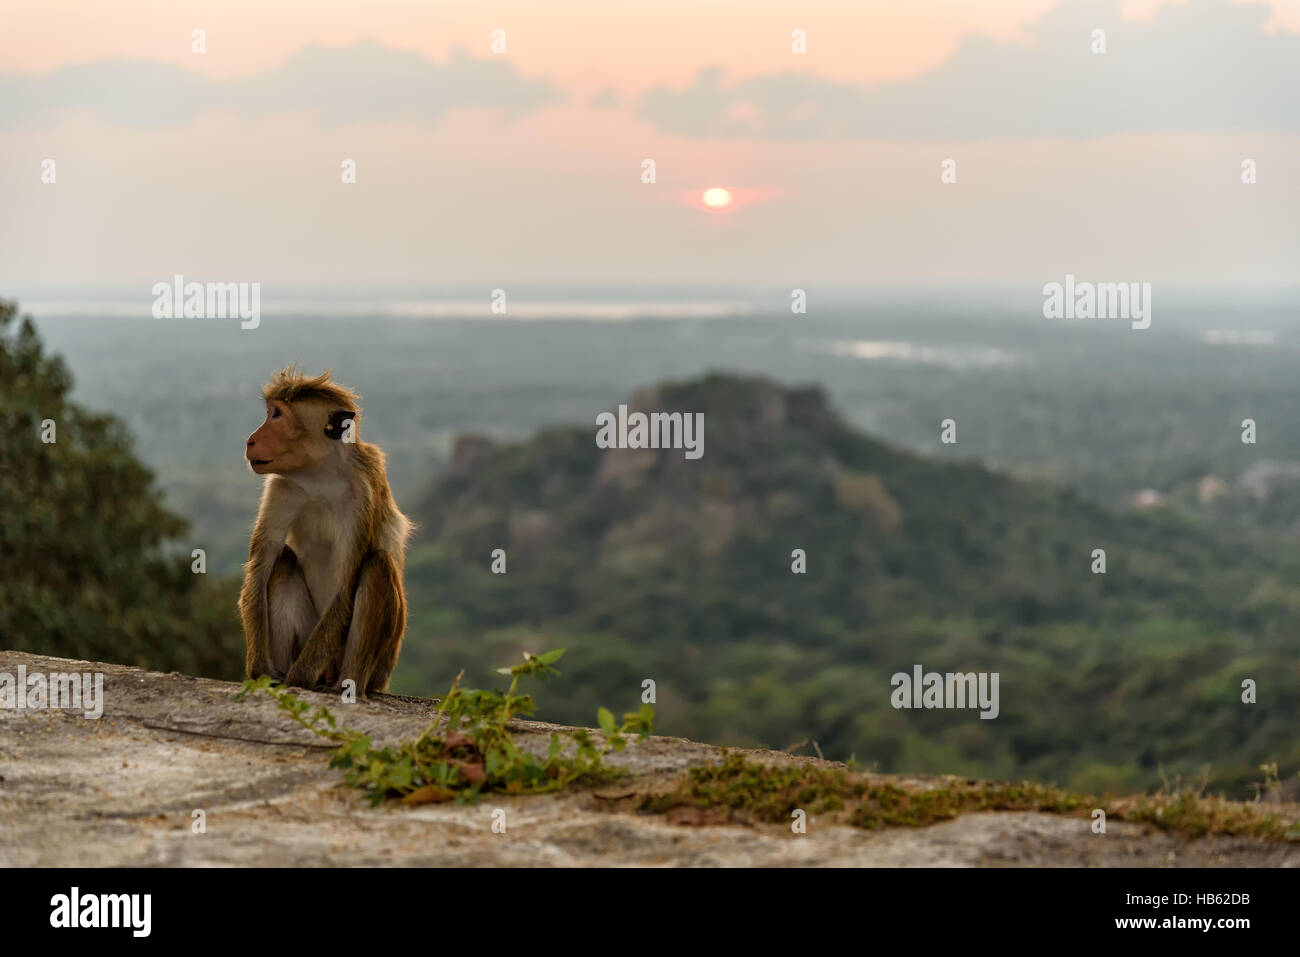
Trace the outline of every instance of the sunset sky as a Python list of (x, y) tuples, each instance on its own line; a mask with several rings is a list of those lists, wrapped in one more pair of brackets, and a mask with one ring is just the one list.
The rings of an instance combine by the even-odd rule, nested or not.
[[(0, 0), (0, 293), (32, 283), (149, 282), (172, 275), (232, 281), (734, 282), (1045, 282), (1069, 272), (1103, 278), (1264, 284), (1294, 282), (1300, 246), (1300, 3), (919, 0), (574, 2), (332, 2), (325, 0), (59, 2)], [(725, 187), (732, 201), (721, 207), (702, 200), (707, 187)], [(1258, 183), (1241, 183), (1242, 160), (1256, 161)], [(356, 160), (357, 184), (341, 183), (343, 160)], [(957, 183), (939, 181), (944, 159), (956, 161)], [(1106, 30), (1106, 54), (1091, 52), (1093, 29)], [(658, 181), (642, 183), (642, 160), (654, 159)], [(191, 51), (193, 29), (206, 31), (206, 53)], [(806, 31), (806, 54), (791, 51), (794, 29)], [(56, 183), (42, 183), (44, 160), (56, 161)], [(505, 30), (505, 54), (491, 51), (495, 29)]]

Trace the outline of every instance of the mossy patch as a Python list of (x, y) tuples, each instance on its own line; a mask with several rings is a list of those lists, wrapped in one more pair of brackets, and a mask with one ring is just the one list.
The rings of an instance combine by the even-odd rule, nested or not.
[(1095, 808), (1105, 811), (1107, 818), (1141, 823), (1192, 838), (1216, 834), (1280, 841), (1300, 838), (1295, 820), (1260, 806), (1200, 795), (1192, 790), (1123, 799), (1101, 799), (1030, 782), (1010, 783), (951, 778), (928, 784), (892, 782), (842, 769), (795, 763), (768, 765), (730, 751), (720, 764), (692, 768), (672, 790), (643, 798), (639, 809), (691, 823), (788, 823), (796, 808), (860, 828), (920, 827), (952, 819), (966, 813), (989, 811), (1032, 811), (1089, 817)]
[(1148, 824), (1193, 838), (1216, 834), (1260, 838), (1272, 841), (1300, 841), (1300, 818), (1269, 809), (1269, 805), (1231, 801), (1219, 796), (1201, 795), (1189, 788), (1168, 795), (1159, 793), (1153, 796), (1115, 800), (1107, 813), (1124, 820)]
[(892, 826), (923, 826), (954, 818), (964, 813), (983, 811), (1033, 811), (1068, 814), (1091, 807), (1089, 798), (1034, 783), (993, 783), (963, 780), (928, 789), (910, 790), (895, 784), (880, 784), (870, 788), (865, 802), (854, 809), (848, 820), (852, 825), (869, 829)]

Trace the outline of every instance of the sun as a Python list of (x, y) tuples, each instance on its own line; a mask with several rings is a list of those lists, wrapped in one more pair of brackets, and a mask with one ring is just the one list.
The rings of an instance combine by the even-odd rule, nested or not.
[(757, 203), (765, 202), (777, 195), (778, 191), (769, 186), (734, 186), (726, 187), (715, 185), (703, 188), (689, 188), (672, 194), (672, 201), (715, 215), (720, 218)]
[(734, 201), (732, 194), (729, 190), (721, 187), (712, 187), (703, 191), (700, 198), (704, 206), (710, 209), (720, 210), (731, 206)]

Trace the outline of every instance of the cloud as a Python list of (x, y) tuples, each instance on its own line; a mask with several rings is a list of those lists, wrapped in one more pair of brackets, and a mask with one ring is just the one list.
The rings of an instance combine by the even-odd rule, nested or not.
[[(1300, 35), (1262, 32), (1271, 12), (1267, 5), (1233, 5), (1220, 0), (1191, 0), (1187, 5), (1161, 8), (1150, 20), (1121, 20), (1115, 2), (1063, 2), (1027, 30), (1028, 42), (1002, 43), (983, 37), (967, 37), (950, 58), (930, 72), (904, 82), (871, 86), (843, 83), (795, 73), (752, 77), (727, 86), (719, 69), (704, 69), (684, 91), (658, 87), (642, 95), (638, 113), (663, 131), (695, 137), (794, 139), (872, 138), (957, 139), (1058, 136), (1077, 137), (1123, 132), (1300, 131)], [(1092, 53), (1092, 30), (1105, 29), (1106, 53)]]
[(605, 87), (592, 96), (587, 105), (592, 109), (616, 109), (620, 108), (621, 104), (620, 98), (614, 89), (610, 87)]
[(397, 50), (370, 40), (342, 47), (306, 46), (277, 67), (246, 77), (220, 81), (171, 64), (130, 59), (113, 59), (65, 67), (43, 76), (0, 72), (0, 128), (45, 127), (67, 113), (85, 111), (117, 124), (152, 128), (183, 123), (208, 110), (232, 110), (253, 118), (297, 111), (314, 111), (325, 124), (403, 119), (433, 124), (454, 108), (490, 107), (515, 116), (563, 98), (548, 80), (523, 78), (505, 58), (478, 59), (455, 49), (446, 63), (438, 63), (418, 53)]

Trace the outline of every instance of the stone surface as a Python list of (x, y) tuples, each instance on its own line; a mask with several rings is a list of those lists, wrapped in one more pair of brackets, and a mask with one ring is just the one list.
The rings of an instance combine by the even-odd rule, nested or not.
[[(810, 819), (807, 835), (794, 836), (786, 826), (686, 825), (633, 811), (619, 795), (667, 784), (688, 765), (720, 760), (721, 749), (677, 738), (653, 737), (612, 760), (632, 773), (629, 783), (534, 797), (487, 797), (477, 805), (369, 806), (327, 765), (328, 746), (293, 724), (265, 697), (235, 702), (238, 684), (124, 667), (0, 651), (0, 672), (103, 672), (105, 713), (95, 721), (74, 712), (0, 709), (0, 866), (376, 865), (603, 866), (814, 866), (1233, 865), (1288, 866), (1300, 864), (1300, 846), (1224, 838), (1189, 840), (1114, 821), (1104, 836), (1092, 835), (1086, 818), (1030, 813), (977, 813), (927, 828), (869, 832)], [(418, 735), (436, 706), (430, 700), (388, 695), (347, 707), (328, 695), (308, 695), (383, 744)], [(524, 746), (543, 749), (554, 725), (520, 720), (516, 728)], [(758, 760), (815, 762), (778, 752), (750, 752)], [(491, 832), (492, 812), (506, 810), (507, 833)], [(206, 833), (192, 834), (193, 811), (206, 814)]]

